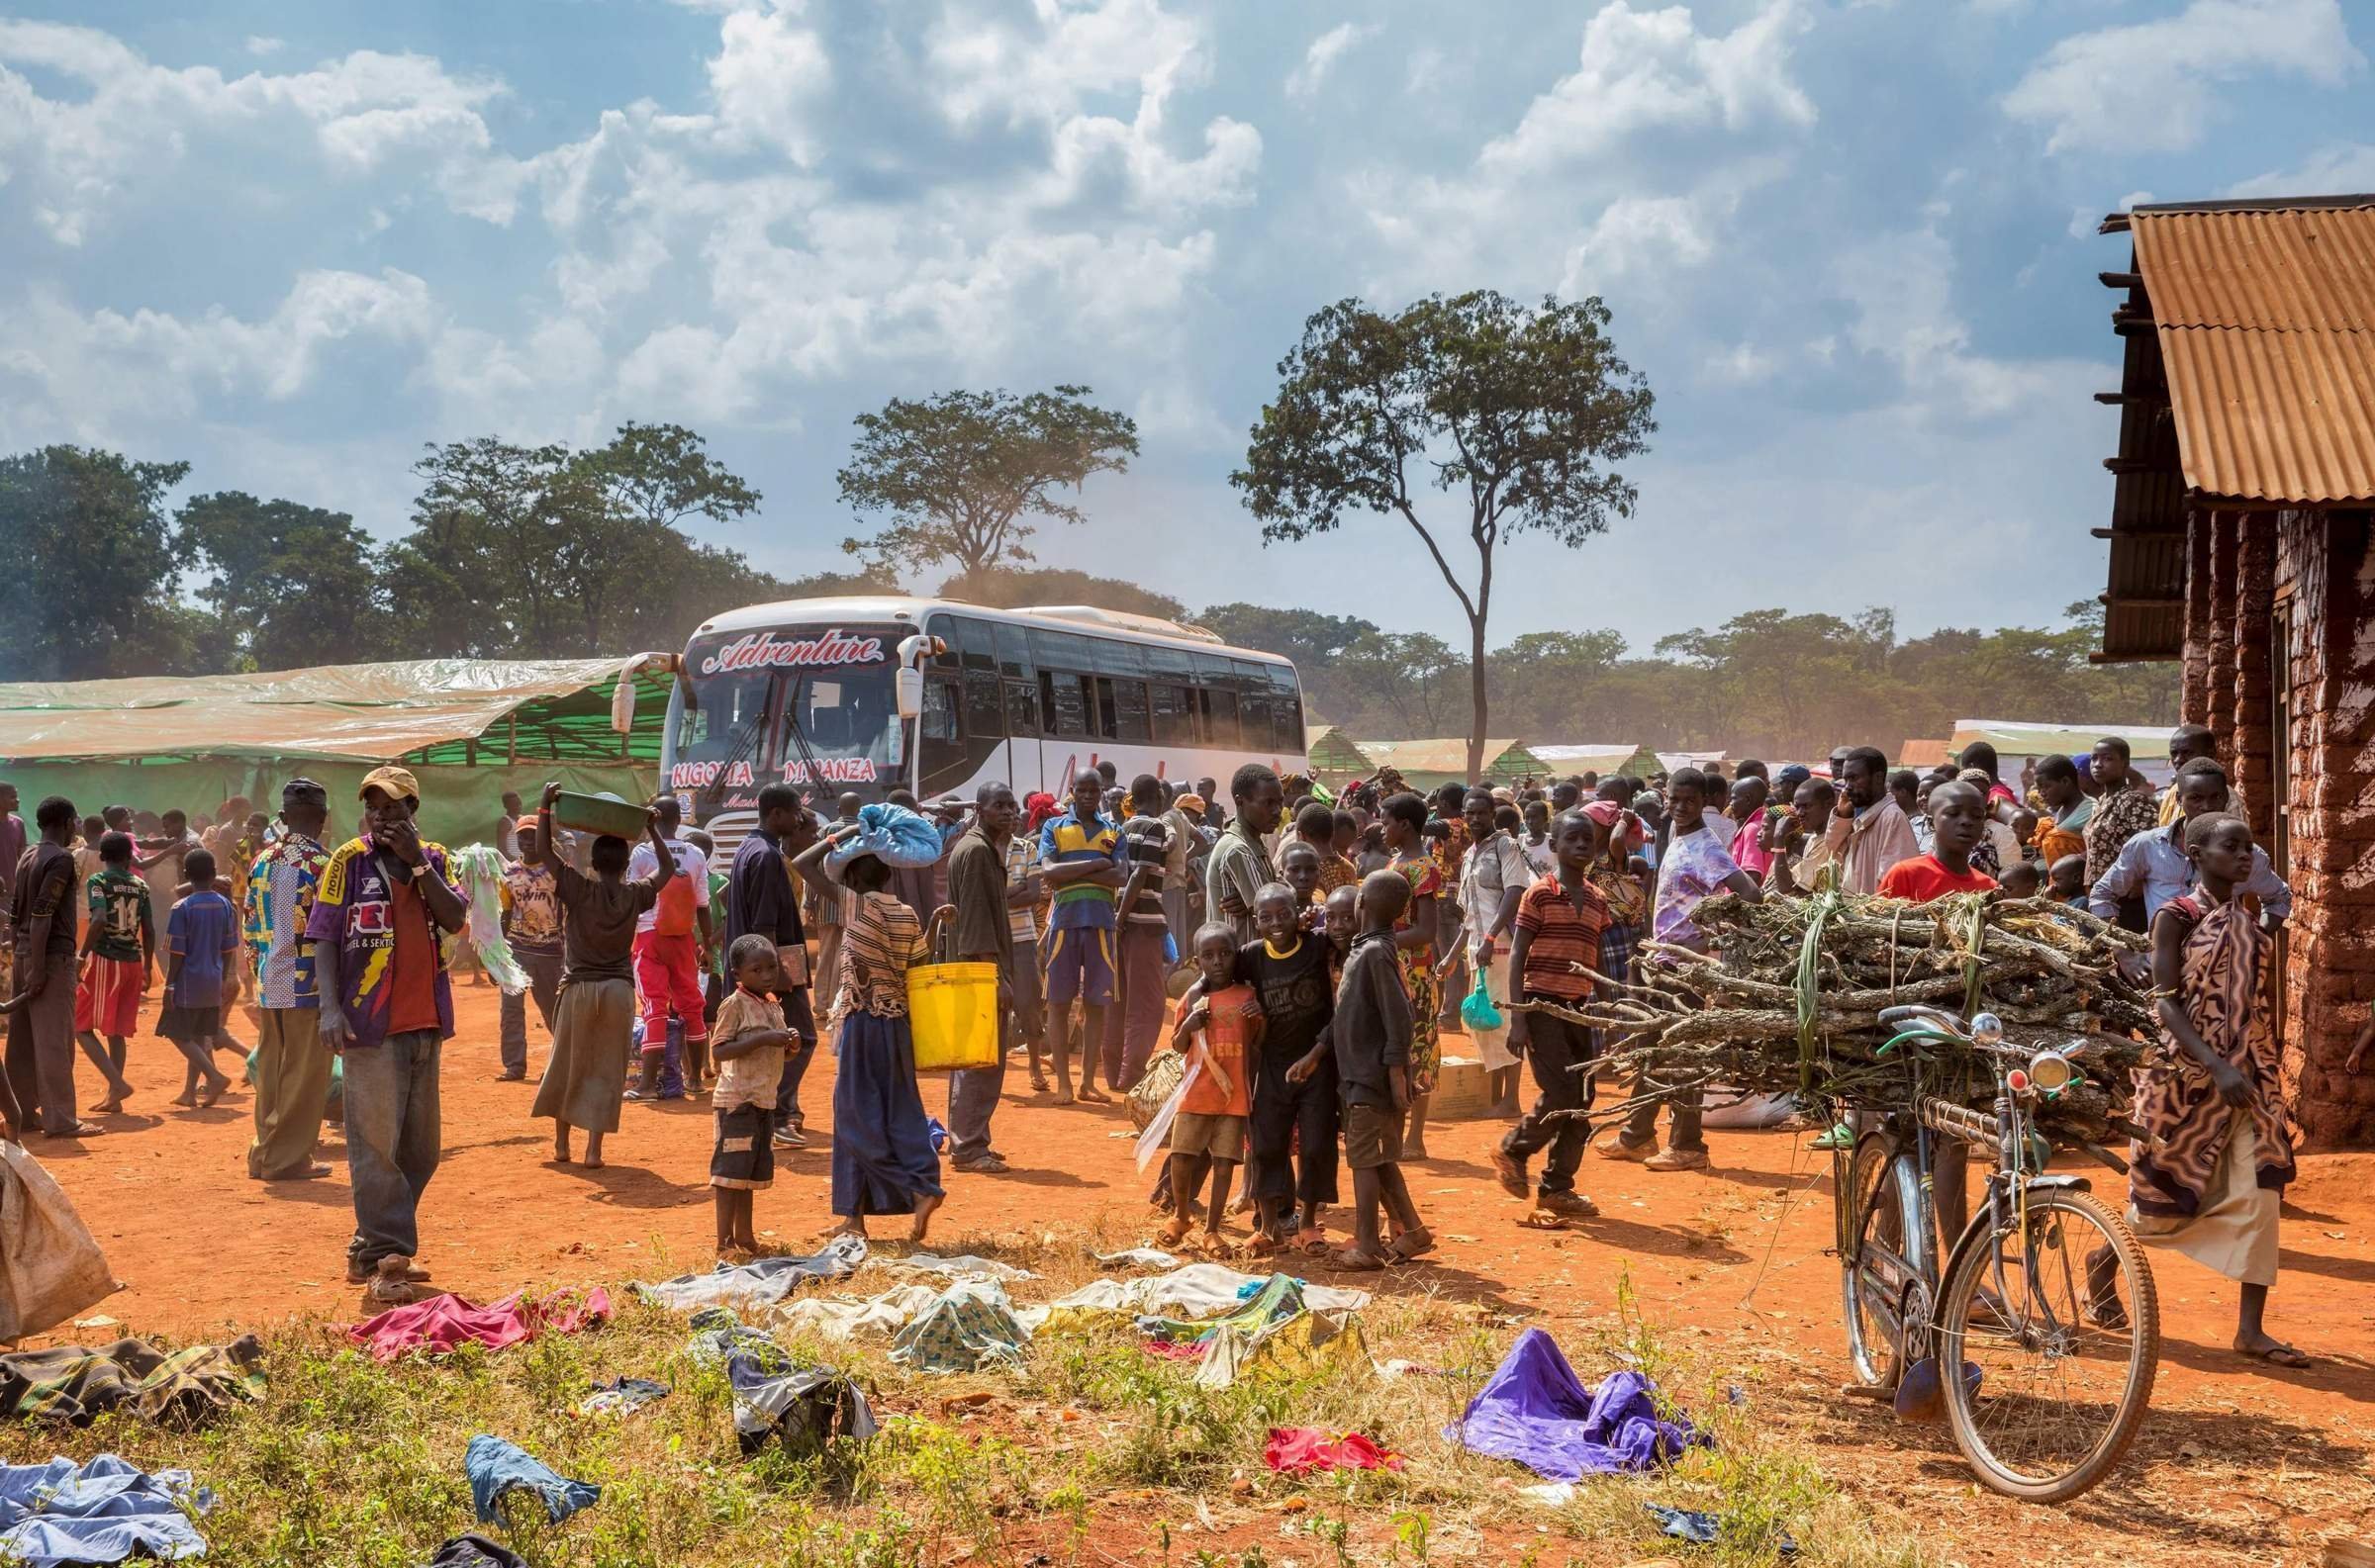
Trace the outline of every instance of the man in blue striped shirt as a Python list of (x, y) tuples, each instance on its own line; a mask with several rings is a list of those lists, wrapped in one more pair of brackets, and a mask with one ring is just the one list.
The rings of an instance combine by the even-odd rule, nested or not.
[[(1070, 811), (1045, 822), (1039, 835), (1042, 881), (1052, 892), (1046, 959), (1045, 998), (1055, 1069), (1056, 1104), (1074, 1103), (1069, 1061), (1074, 1041), (1080, 1042), (1082, 1069), (1079, 1099), (1092, 1103), (1109, 1103), (1094, 1085), (1099, 1047), (1104, 1037), (1106, 1006), (1113, 1000), (1116, 892), (1127, 874), (1118, 826), (1100, 810), (1105, 781), (1096, 770), (1083, 770), (1072, 783)], [(1073, 1033), (1073, 1002), (1081, 1003), (1082, 1033)]]

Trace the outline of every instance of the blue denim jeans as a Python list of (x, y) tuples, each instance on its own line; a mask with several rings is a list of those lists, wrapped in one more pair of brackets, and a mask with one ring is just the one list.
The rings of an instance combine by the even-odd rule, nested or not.
[(415, 1256), (418, 1243), (417, 1206), (441, 1154), (439, 1080), (440, 1039), (434, 1030), (390, 1035), (377, 1047), (352, 1049), (343, 1053), (344, 1126), (356, 1230), (349, 1247), (350, 1262), (368, 1267), (387, 1255)]

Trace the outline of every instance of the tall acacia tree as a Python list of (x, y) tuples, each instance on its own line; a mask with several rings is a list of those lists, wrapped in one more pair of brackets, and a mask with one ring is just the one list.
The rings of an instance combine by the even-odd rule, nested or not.
[[(1309, 317), (1301, 340), (1280, 364), (1281, 390), (1254, 429), (1244, 468), (1230, 476), (1271, 542), (1299, 540), (1333, 530), (1353, 511), (1399, 517), (1416, 534), (1468, 619), (1471, 705), (1468, 765), (1472, 778), (1480, 772), (1488, 715), (1484, 657), (1497, 552), (1506, 539), (1527, 531), (1542, 532), (1572, 549), (1635, 509), (1637, 490), (1608, 464), (1638, 455), (1656, 427), (1650, 387), (1620, 358), (1605, 331), (1611, 315), (1598, 298), (1529, 307), (1490, 290), (1431, 297), (1387, 317), (1351, 298)], [(1456, 568), (1437, 529), (1418, 512), (1410, 471), (1415, 465), (1442, 491), (1466, 491), (1472, 573)]]
[(921, 571), (936, 562), (952, 562), (961, 577), (1034, 560), (1025, 542), (1037, 531), (1024, 517), (1043, 516), (1078, 524), (1086, 514), (1054, 494), (1063, 487), (1078, 490), (1092, 473), (1123, 471), (1139, 449), (1133, 419), (1090, 404), (1088, 386), (1065, 385), (1019, 397), (1006, 392), (950, 391), (922, 401), (893, 399), (880, 413), (857, 415), (860, 434), (838, 479), (840, 500), (859, 513), (887, 513), (890, 519), (872, 539), (846, 538), (843, 548), (885, 568)]

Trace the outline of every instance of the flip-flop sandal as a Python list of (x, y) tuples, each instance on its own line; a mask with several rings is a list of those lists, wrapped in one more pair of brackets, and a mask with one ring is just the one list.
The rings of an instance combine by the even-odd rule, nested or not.
[(1491, 1156), (1491, 1162), (1498, 1184), (1504, 1192), (1513, 1197), (1522, 1199), (1528, 1197), (1531, 1189), (1522, 1166), (1509, 1154), (1496, 1151)]
[(2260, 1349), (2236, 1351), (2245, 1358), (2290, 1370), (2304, 1370), (2314, 1364), (2313, 1359), (2289, 1343), (2279, 1342)]
[(1516, 1222), (1523, 1228), (1546, 1231), (1560, 1231), (1568, 1229), (1568, 1218), (1553, 1211), (1537, 1208), (1531, 1210)]
[(1303, 1255), (1317, 1257), (1326, 1255), (1330, 1247), (1323, 1230), (1298, 1231), (1294, 1240), (1295, 1249)]
[(1349, 1247), (1332, 1254), (1331, 1260), (1341, 1269), (1358, 1272), (1380, 1271), (1388, 1266), (1385, 1259), (1376, 1254), (1362, 1252)]
[(1423, 1255), (1434, 1250), (1437, 1244), (1430, 1230), (1422, 1226), (1403, 1233), (1389, 1245), (1388, 1252), (1406, 1261)]

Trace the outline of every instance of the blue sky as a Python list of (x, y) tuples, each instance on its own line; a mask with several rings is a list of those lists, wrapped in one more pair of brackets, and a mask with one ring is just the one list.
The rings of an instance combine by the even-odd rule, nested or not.
[(1577, 553), (1522, 543), (1501, 573), (1493, 633), (1610, 625), (1636, 645), (1751, 607), (1895, 608), (1904, 627), (2046, 620), (2099, 587), (2114, 420), (2088, 394), (2116, 384), (2101, 270), (2126, 265), (2126, 243), (2093, 233), (2102, 213), (2136, 199), (2375, 189), (2370, 12), (2326, 0), (1705, 0), (1698, 4), (1198, 4), (1191, 0), (507, 0), (502, 4), (129, 4), (82, 0), (0, 9), (0, 450), (65, 439), (193, 463), (191, 491), (237, 488), (348, 510), (383, 537), (403, 528), (421, 443), (482, 434), (592, 442), (624, 418), (688, 422), (767, 496), (760, 518), (708, 533), (787, 576), (833, 565), (851, 521), (833, 502), (854, 413), (952, 386), (1085, 384), (1140, 420), (1144, 454), (1129, 475), (1091, 482), (1089, 526), (1041, 536), (1041, 559), (1150, 582), (1195, 604), (1246, 597), (1454, 634), (1459, 612), (1397, 522), (1266, 551), (1225, 479), (1304, 315), (1350, 293), (1382, 305), (1474, 286), (1606, 298), (1619, 344), (1657, 389), (1662, 432), (1634, 465), (1641, 510)]

